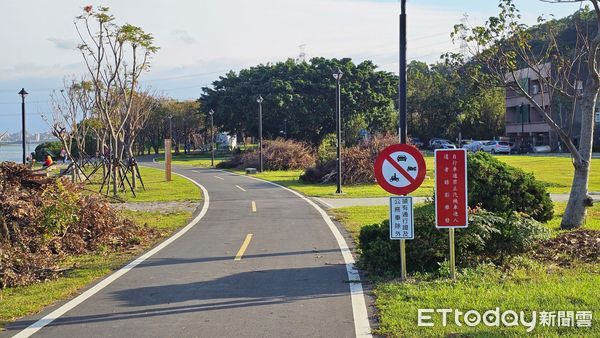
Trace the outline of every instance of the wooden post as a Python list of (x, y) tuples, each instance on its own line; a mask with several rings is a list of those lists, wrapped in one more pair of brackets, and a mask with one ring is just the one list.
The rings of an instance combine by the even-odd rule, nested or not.
[(165, 139), (165, 175), (166, 181), (171, 181), (171, 163), (172, 159), (171, 146), (171, 139)]

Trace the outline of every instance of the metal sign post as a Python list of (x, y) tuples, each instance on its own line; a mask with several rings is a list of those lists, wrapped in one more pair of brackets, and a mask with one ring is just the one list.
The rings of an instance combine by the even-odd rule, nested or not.
[(449, 228), (450, 278), (456, 279), (455, 260), (455, 235), (454, 230), (457, 228), (466, 228), (468, 224), (467, 172), (467, 156), (466, 149), (440, 149), (435, 151), (435, 202), (436, 228)]
[[(398, 144), (387, 147), (379, 153), (374, 168), (375, 176), (380, 186), (385, 190), (393, 194), (400, 195), (405, 195), (415, 190), (420, 186), (424, 179), (426, 171), (425, 161), (421, 153), (417, 149), (412, 146), (404, 144)], [(414, 239), (414, 229), (413, 204), (412, 197), (404, 196), (394, 196), (390, 198), (390, 240), (400, 240), (401, 279), (406, 280), (407, 274), (406, 251), (406, 239)]]

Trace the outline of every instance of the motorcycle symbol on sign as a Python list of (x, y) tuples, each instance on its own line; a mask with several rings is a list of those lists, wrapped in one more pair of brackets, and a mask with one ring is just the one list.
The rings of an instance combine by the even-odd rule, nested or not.
[(390, 182), (395, 182), (399, 181), (399, 178), (398, 178), (396, 173), (395, 172), (391, 178), (390, 177)]

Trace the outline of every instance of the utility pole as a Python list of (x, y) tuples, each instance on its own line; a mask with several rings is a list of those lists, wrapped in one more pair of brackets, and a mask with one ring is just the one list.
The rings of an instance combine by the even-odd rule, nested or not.
[(407, 113), (407, 106), (406, 95), (407, 91), (406, 60), (406, 0), (401, 0), (401, 10), (399, 27), (400, 39), (399, 78), (399, 140), (401, 144), (407, 143), (407, 121), (406, 117)]
[(211, 167), (214, 167), (214, 145), (213, 126), (213, 118), (214, 110), (211, 109), (209, 112), (210, 117), (211, 129), (210, 133), (211, 143)]
[(263, 99), (261, 95), (260, 94), (256, 100), (259, 105), (259, 172), (263, 173), (263, 162), (262, 131), (262, 105)]

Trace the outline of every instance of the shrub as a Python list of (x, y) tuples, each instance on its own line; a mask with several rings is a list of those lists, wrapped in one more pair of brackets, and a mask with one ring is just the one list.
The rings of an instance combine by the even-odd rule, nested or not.
[(535, 179), (533, 175), (503, 163), (494, 157), (484, 152), (479, 152), (468, 155), (468, 195), (470, 207), (480, 206), (486, 210), (507, 215), (515, 211), (524, 213), (541, 222), (545, 222), (551, 219), (553, 215), (553, 205), (549, 195), (543, 184)]
[[(293, 140), (286, 140), (279, 138), (275, 140), (265, 140), (263, 143), (263, 165), (265, 170), (290, 170), (305, 169), (315, 164), (315, 157), (314, 153), (310, 147), (304, 143)], [(259, 148), (253, 148), (253, 149), (235, 154), (231, 160), (226, 163), (218, 167), (222, 168), (230, 168), (259, 167)]]
[(336, 159), (336, 133), (330, 133), (325, 135), (318, 147), (317, 152), (317, 159), (319, 164), (323, 164)]
[[(457, 264), (463, 267), (472, 266), (484, 261), (499, 263), (503, 262), (506, 257), (531, 250), (537, 242), (549, 238), (549, 232), (543, 225), (525, 215), (514, 213), (506, 217), (480, 209), (474, 209), (469, 216), (469, 227), (465, 229), (457, 229), (455, 239)], [(407, 270), (412, 271), (435, 271), (448, 256), (448, 231), (435, 229), (435, 220), (434, 207), (431, 203), (414, 208), (415, 238), (407, 242)], [(389, 224), (387, 220), (379, 224), (367, 225), (361, 229), (358, 247), (360, 252), (359, 267), (373, 274), (389, 277), (400, 275), (400, 258), (398, 241), (389, 240)]]
[(54, 160), (60, 155), (61, 150), (63, 147), (61, 142), (57, 141), (52, 142), (48, 142), (40, 143), (35, 149), (35, 158), (37, 161), (41, 161), (45, 160), (46, 155), (51, 155)]

